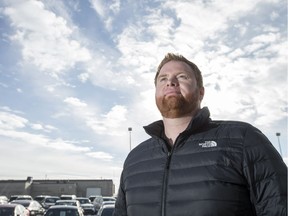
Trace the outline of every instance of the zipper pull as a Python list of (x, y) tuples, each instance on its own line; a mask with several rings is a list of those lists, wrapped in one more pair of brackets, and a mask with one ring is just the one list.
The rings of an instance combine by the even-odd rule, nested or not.
[(169, 151), (167, 154), (167, 160), (166, 165), (166, 169), (169, 169), (170, 165), (170, 162), (172, 153)]

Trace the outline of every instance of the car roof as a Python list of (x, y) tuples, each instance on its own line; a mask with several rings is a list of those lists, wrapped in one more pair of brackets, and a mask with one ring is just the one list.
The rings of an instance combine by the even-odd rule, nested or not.
[(14, 200), (10, 203), (17, 203), (22, 204), (20, 203), (25, 203), (38, 202), (34, 200)]
[(65, 194), (63, 194), (59, 197), (76, 197), (76, 195), (72, 194), (74, 195)]
[(116, 200), (116, 198), (111, 196), (104, 196), (101, 198), (106, 199)]
[(75, 206), (69, 206), (59, 205), (55, 205), (48, 208), (51, 209), (79, 209)]
[(14, 203), (11, 203), (7, 204), (0, 204), (0, 208), (3, 207), (7, 208), (8, 207), (14, 208), (15, 207), (19, 205), (20, 205), (22, 204)]
[(105, 208), (115, 208), (115, 205), (113, 204), (110, 204), (102, 206), (103, 210)]
[(77, 200), (60, 200), (62, 199), (55, 201), (57, 202), (78, 202), (76, 201), (80, 202)]
[(58, 199), (59, 201), (60, 197), (56, 196), (50, 196), (48, 197), (43, 198), (46, 199)]

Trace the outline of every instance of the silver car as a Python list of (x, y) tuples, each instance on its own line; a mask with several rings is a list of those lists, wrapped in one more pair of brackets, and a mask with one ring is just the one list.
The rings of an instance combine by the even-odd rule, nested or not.
[(76, 206), (72, 206), (58, 205), (53, 205), (55, 206), (51, 206), (46, 212), (44, 216), (84, 216), (83, 212), (79, 210)]

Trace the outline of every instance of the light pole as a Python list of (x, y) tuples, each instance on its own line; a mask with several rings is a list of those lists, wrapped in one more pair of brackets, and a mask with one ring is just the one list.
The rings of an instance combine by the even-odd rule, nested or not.
[(132, 127), (128, 127), (129, 137), (129, 142), (130, 152), (131, 150), (131, 137)]
[(278, 139), (278, 142), (280, 154), (282, 157), (282, 151), (280, 141), (280, 137), (281, 133), (277, 132), (276, 135)]

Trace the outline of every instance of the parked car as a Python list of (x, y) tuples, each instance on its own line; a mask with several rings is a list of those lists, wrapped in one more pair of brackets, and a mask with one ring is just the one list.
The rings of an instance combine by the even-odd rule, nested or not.
[(60, 198), (62, 200), (72, 200), (70, 199), (75, 200), (77, 198), (76, 195), (61, 195)]
[(41, 216), (44, 215), (45, 211), (45, 210), (39, 202), (34, 200), (17, 200), (17, 199), (10, 202), (13, 204), (20, 204), (24, 206), (29, 212), (29, 215), (37, 216)]
[(8, 199), (7, 196), (0, 196), (0, 204), (4, 204), (8, 203)]
[(18, 199), (16, 198), (20, 195), (11, 195), (8, 202), (10, 202), (16, 199)]
[(76, 206), (72, 206), (58, 205), (54, 205), (56, 206), (51, 206), (46, 212), (44, 216), (84, 216), (83, 212), (79, 210)]
[(42, 204), (42, 206), (46, 209), (47, 209), (52, 206), (56, 204), (56, 201), (60, 200), (60, 197), (56, 196), (48, 196), (50, 197), (45, 197), (41, 204)]
[(97, 196), (98, 195), (96, 195), (91, 195), (88, 197), (91, 202), (92, 204), (94, 200)]
[(97, 214), (97, 216), (112, 216), (115, 208), (115, 205), (103, 205), (99, 210)]
[(38, 201), (40, 204), (43, 202), (46, 197), (49, 197), (49, 195), (39, 195), (35, 197), (34, 196), (34, 200)]
[(3, 216), (29, 216), (29, 212), (28, 211), (23, 205), (17, 204), (0, 204), (0, 215)]
[(100, 197), (96, 197), (93, 202), (94, 207), (96, 212), (98, 212), (100, 208), (101, 207), (103, 202), (106, 201), (115, 201), (117, 200), (113, 197), (106, 196), (102, 197), (104, 196), (98, 196)]
[(84, 215), (93, 215), (95, 214), (95, 210), (94, 206), (91, 202), (89, 198), (83, 197), (78, 197), (75, 199), (79, 201), (82, 208), (84, 212)]
[(28, 195), (18, 195), (16, 199), (17, 200), (33, 200), (32, 196)]
[(77, 200), (63, 200), (59, 199), (61, 200), (57, 200), (55, 204), (56, 205), (70, 205), (74, 206), (81, 207), (81, 205), (79, 201)]
[(55, 204), (55, 205), (59, 205), (72, 206), (76, 206), (79, 210), (80, 211), (84, 212), (83, 208), (81, 206), (80, 202), (77, 200), (63, 200), (59, 199), (61, 200), (57, 200)]
[(103, 201), (101, 205), (101, 207), (104, 205), (115, 205), (115, 202), (117, 201)]

